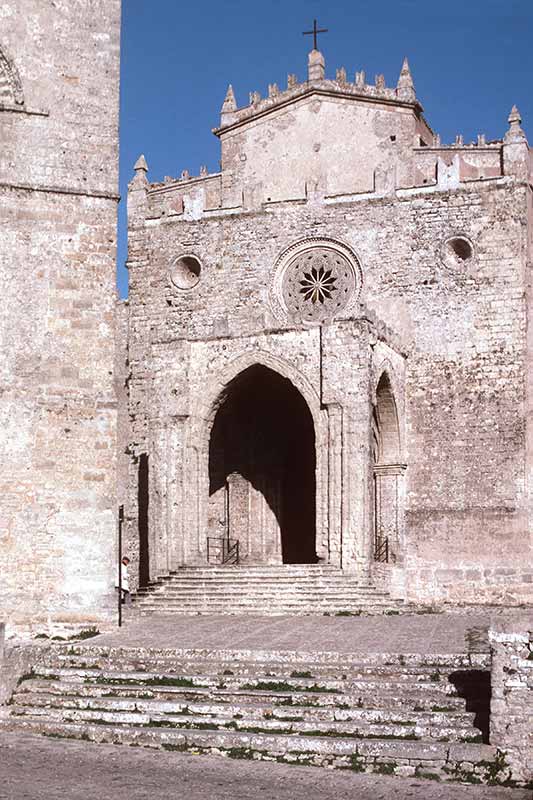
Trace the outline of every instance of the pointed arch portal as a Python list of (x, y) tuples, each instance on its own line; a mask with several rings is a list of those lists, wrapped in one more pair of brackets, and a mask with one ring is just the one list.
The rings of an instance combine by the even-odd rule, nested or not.
[(217, 533), (239, 540), (242, 556), (250, 563), (316, 563), (316, 459), (314, 423), (310, 410), (304, 398), (291, 382), (274, 371), (262, 365), (255, 365), (246, 369), (230, 382), (226, 388), (214, 420), (209, 443), (209, 507), (208, 522), (211, 534)]
[(380, 561), (397, 561), (401, 554), (401, 542), (403, 491), (403, 474), (405, 466), (400, 463), (401, 448), (399, 423), (397, 406), (388, 372), (383, 372), (376, 387), (376, 401), (373, 414), (372, 437), (372, 447), (374, 482), (374, 559)]

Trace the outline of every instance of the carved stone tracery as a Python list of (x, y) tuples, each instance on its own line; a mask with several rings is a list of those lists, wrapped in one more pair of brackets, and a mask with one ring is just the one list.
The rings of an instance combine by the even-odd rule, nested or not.
[(279, 259), (274, 279), (272, 297), (277, 315), (285, 319), (306, 324), (318, 324), (332, 319), (346, 310), (356, 300), (361, 284), (361, 273), (356, 256), (347, 246), (333, 239), (317, 238), (309, 238), (293, 245), (284, 252)]
[(8, 57), (2, 49), (0, 49), (0, 106), (24, 106), (24, 97), (21, 80), (13, 60)]

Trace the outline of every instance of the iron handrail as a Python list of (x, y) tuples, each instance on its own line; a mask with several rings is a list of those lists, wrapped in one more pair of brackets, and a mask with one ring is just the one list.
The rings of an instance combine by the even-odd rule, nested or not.
[(376, 539), (375, 543), (374, 552), (374, 560), (378, 562), (388, 563), (389, 559), (389, 537), (385, 537), (382, 539)]
[(239, 540), (230, 539), (226, 537), (207, 537), (207, 563), (235, 564), (239, 564), (240, 555), (239, 550)]

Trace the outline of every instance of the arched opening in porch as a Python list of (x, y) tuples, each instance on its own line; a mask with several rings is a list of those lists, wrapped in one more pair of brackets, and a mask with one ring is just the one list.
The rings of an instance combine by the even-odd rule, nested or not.
[(376, 401), (373, 412), (372, 441), (374, 510), (374, 561), (395, 561), (399, 558), (402, 502), (401, 482), (403, 478), (404, 467), (401, 463), (400, 429), (396, 402), (388, 373), (383, 371), (376, 389)]
[(209, 444), (209, 535), (217, 534), (239, 541), (241, 557), (247, 563), (316, 563), (316, 474), (315, 430), (312, 415), (305, 399), (289, 380), (265, 366), (257, 364), (244, 370), (228, 384), (215, 417)]

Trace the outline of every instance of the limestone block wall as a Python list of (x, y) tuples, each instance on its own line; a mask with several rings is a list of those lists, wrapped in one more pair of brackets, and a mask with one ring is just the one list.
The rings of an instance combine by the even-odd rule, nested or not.
[(523, 618), (493, 626), (489, 632), (492, 651), (492, 664), (491, 675), (492, 689), (490, 742), (505, 753), (505, 760), (510, 769), (512, 779), (522, 783), (531, 783), (533, 779), (533, 636), (530, 619)]
[[(259, 212), (203, 211), (193, 218), (169, 216), (173, 191), (151, 193), (148, 183), (136, 179), (130, 195), (130, 394), (131, 440), (137, 449), (146, 446), (155, 397), (164, 397), (177, 418), (187, 415), (204, 396), (208, 378), (222, 371), (226, 352), (236, 355), (258, 341), (303, 372), (322, 401), (348, 414), (341, 480), (347, 496), (354, 499), (341, 528), (357, 538), (349, 560), (356, 564), (371, 535), (369, 479), (370, 427), (363, 429), (362, 415), (368, 420), (375, 390), (370, 377), (358, 380), (361, 358), (370, 363), (370, 349), (353, 348), (343, 333), (350, 323), (325, 324), (312, 335), (323, 344), (308, 351), (299, 344), (299, 325), (279, 314), (275, 276), (279, 256), (291, 245), (306, 238), (328, 237), (347, 244), (357, 256), (362, 276), (360, 300), (395, 332), (406, 357), (399, 411), (404, 429), (405, 497), (404, 593), (420, 601), (523, 602), (531, 598), (531, 539), (527, 517), (528, 407), (530, 400), (525, 378), (530, 357), (526, 339), (528, 310), (525, 295), (528, 231), (528, 189), (520, 181), (509, 178), (400, 190), (387, 197), (379, 195), (265, 204)], [(201, 266), (196, 284), (184, 291), (171, 280), (176, 257), (193, 252)], [(218, 352), (198, 374), (199, 353)], [(361, 305), (346, 316), (362, 319), (368, 314)], [(163, 364), (158, 359), (165, 350), (169, 355)], [(188, 478), (197, 480), (194, 464)]]
[(7, 52), (18, 70), (24, 102), (0, 106), (2, 149), (0, 156), (0, 223), (3, 235), (0, 262), (5, 307), (0, 324), (1, 362), (0, 434), (2, 457), (0, 468), (0, 604), (9, 624), (25, 627), (47, 621), (105, 621), (113, 608), (113, 567), (116, 536), (116, 400), (113, 383), (118, 127), (120, 0), (50, 4), (35, 0), (7, 1), (1, 11), (0, 49)]

